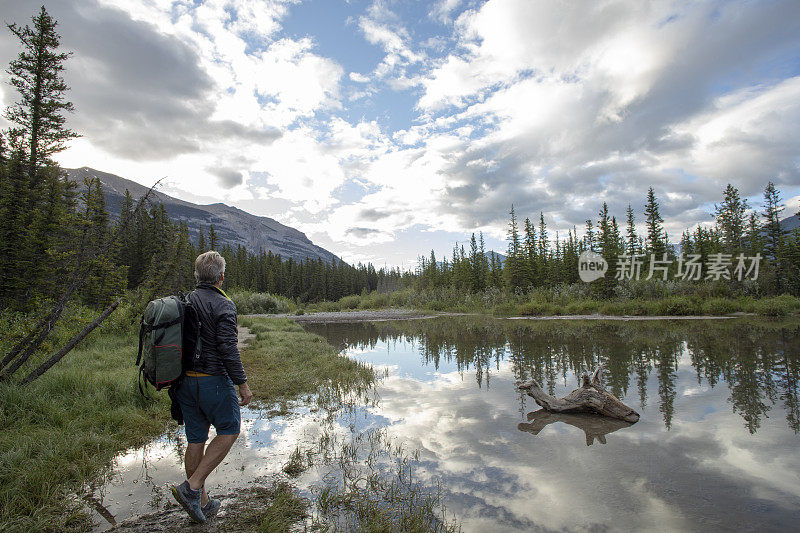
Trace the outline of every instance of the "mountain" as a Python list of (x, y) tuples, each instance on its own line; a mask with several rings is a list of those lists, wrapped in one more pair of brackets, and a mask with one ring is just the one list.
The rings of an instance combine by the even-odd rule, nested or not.
[[(262, 250), (300, 261), (306, 258), (321, 258), (326, 262), (341, 260), (331, 252), (313, 243), (304, 233), (282, 224), (271, 218), (253, 215), (237, 208), (220, 203), (200, 205), (178, 199), (160, 192), (154, 191), (153, 201), (163, 203), (170, 218), (175, 222), (183, 220), (187, 223), (192, 241), (197, 242), (201, 227), (208, 240), (208, 229), (212, 223), (221, 245), (243, 246), (250, 251), (256, 253)], [(65, 169), (68, 179), (82, 185), (85, 177), (98, 177), (103, 187), (107, 209), (113, 218), (118, 218), (126, 188), (136, 200), (144, 195), (148, 188), (126, 178), (85, 167), (74, 169)]]
[(781, 227), (783, 230), (788, 232), (793, 230), (799, 226), (800, 226), (800, 214), (795, 214), (780, 221)]

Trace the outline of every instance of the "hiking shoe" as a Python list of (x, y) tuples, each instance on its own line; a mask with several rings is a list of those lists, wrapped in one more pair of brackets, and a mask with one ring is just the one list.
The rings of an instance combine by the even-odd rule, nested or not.
[(209, 499), (206, 505), (202, 507), (203, 515), (208, 519), (212, 518), (216, 515), (219, 510), (221, 506), (221, 501), (217, 499)]
[(195, 522), (201, 523), (205, 522), (206, 518), (202, 510), (201, 503), (201, 489), (194, 490), (190, 488), (188, 481), (184, 481), (180, 486), (172, 486), (171, 490), (175, 498), (181, 505)]

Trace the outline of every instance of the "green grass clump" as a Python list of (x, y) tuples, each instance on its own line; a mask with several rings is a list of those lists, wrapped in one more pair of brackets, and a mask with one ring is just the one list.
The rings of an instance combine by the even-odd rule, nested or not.
[(425, 532), (452, 533), (461, 530), (456, 522), (447, 521), (447, 511), (441, 499), (441, 486), (429, 486), (417, 479), (414, 474), (419, 468), (418, 453), (409, 454), (389, 436), (385, 429), (369, 430), (351, 436), (351, 441), (339, 445), (324, 435), (320, 442), (320, 448), (334, 447), (327, 462), (337, 466), (326, 475), (324, 483), (313, 487), (318, 521), (327, 524), (327, 531), (391, 532), (396, 531), (421, 533)]
[(222, 522), (218, 523), (219, 530), (230, 531), (238, 531), (260, 533), (282, 533), (295, 530), (309, 515), (310, 501), (300, 496), (296, 488), (284, 481), (276, 481), (267, 486), (258, 485), (248, 490), (238, 498), (232, 509), (228, 510)]
[(253, 317), (242, 317), (239, 322), (257, 336), (242, 350), (243, 361), (248, 377), (248, 382), (257, 400), (272, 402), (295, 398), (300, 395), (333, 392), (361, 391), (371, 386), (375, 379), (373, 368), (340, 355), (323, 337), (307, 332), (290, 319)]

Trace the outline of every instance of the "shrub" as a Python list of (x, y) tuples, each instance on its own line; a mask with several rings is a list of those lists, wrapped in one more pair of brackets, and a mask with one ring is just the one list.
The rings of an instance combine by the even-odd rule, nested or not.
[(782, 316), (786, 316), (800, 309), (800, 300), (787, 294), (781, 296), (759, 300), (753, 302), (753, 312), (762, 315), (778, 317)]
[(531, 301), (522, 304), (519, 308), (519, 314), (522, 316), (544, 316), (558, 314), (553, 306), (547, 302)]
[(340, 309), (354, 309), (358, 308), (361, 300), (361, 297), (358, 295), (348, 295), (350, 296), (345, 296), (339, 299), (338, 302)]
[(714, 297), (707, 300), (702, 304), (702, 313), (708, 315), (724, 315), (729, 314), (737, 310), (737, 307), (733, 301), (727, 298)]
[(685, 296), (678, 296), (664, 299), (664, 300), (657, 302), (657, 313), (663, 315), (678, 316), (697, 315), (701, 313), (701, 305), (698, 301)]
[(229, 295), (236, 305), (239, 314), (272, 314), (289, 312), (291, 306), (287, 299), (267, 293), (261, 293), (249, 291), (237, 291), (229, 293)]

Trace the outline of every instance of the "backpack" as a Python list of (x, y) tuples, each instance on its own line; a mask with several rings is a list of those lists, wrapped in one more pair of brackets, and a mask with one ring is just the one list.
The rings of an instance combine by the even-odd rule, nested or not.
[(186, 370), (191, 370), (200, 355), (201, 345), (200, 333), (201, 325), (199, 314), (197, 309), (188, 296), (180, 295), (156, 299), (148, 303), (141, 319), (138, 354), (136, 364), (139, 368), (139, 391), (144, 395), (141, 376), (158, 390), (173, 384), (177, 385), (183, 377)]

